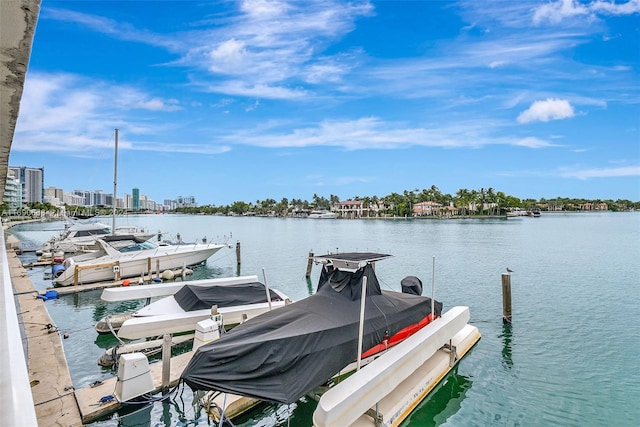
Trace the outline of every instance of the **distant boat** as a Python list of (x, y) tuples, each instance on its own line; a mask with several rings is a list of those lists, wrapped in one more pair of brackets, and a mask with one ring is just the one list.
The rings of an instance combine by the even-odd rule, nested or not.
[(519, 208), (513, 208), (513, 209), (507, 212), (506, 214), (506, 218), (509, 219), (515, 219), (522, 218), (527, 215), (527, 211), (523, 210)]
[(95, 252), (88, 253), (68, 258), (57, 268), (53, 282), (57, 286), (67, 286), (76, 283), (89, 283), (105, 281), (112, 281), (126, 278), (139, 277), (144, 274), (158, 273), (161, 271), (190, 266), (202, 263), (219, 250), (226, 246), (222, 244), (206, 244), (174, 245), (158, 246), (151, 242), (128, 235), (110, 235), (95, 240), (99, 249)]
[(532, 208), (530, 212), (532, 217), (539, 217), (541, 216), (541, 212), (540, 209), (536, 208), (533, 209)]
[(332, 212), (327, 210), (314, 210), (309, 213), (308, 218), (315, 219), (333, 219), (337, 218), (337, 213)]

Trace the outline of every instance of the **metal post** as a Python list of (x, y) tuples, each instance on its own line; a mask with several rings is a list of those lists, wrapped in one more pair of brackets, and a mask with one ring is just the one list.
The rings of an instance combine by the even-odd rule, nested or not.
[(272, 308), (272, 303), (270, 294), (270, 290), (268, 284), (266, 274), (264, 266), (262, 269), (264, 282), (266, 290), (268, 304), (269, 306), (269, 310), (273, 309)]
[(431, 320), (435, 320), (435, 266), (435, 256), (433, 256), (432, 259), (432, 285), (431, 306), (431, 317), (430, 315)]
[(367, 284), (367, 278), (365, 275), (362, 280), (361, 298), (360, 319), (359, 330), (358, 343), (357, 370), (359, 371), (361, 366), (361, 362), (363, 341), (364, 323), (365, 313), (365, 308)]
[(119, 129), (115, 128), (115, 144), (114, 167), (114, 178), (113, 185), (114, 183), (113, 196), (113, 207), (112, 230), (112, 235), (115, 235), (116, 227), (116, 216), (117, 196), (116, 198), (117, 192), (117, 171), (118, 149), (118, 135)]

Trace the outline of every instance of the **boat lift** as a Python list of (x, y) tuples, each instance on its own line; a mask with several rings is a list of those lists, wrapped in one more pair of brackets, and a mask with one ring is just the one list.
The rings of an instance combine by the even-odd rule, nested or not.
[(367, 426), (386, 427), (399, 425), (438, 384), (481, 337), (477, 327), (468, 324), (470, 316), (468, 307), (456, 306), (424, 328), (352, 375), (323, 394), (313, 415), (313, 427), (362, 427)]

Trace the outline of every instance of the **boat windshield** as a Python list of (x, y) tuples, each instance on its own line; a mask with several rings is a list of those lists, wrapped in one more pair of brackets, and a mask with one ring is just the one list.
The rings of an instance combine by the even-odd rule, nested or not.
[(142, 250), (156, 249), (158, 247), (152, 243), (147, 241), (143, 242), (138, 242), (130, 240), (122, 241), (115, 243), (113, 241), (112, 246), (120, 252), (124, 253), (127, 252), (141, 251)]
[(105, 235), (110, 233), (110, 230), (107, 228), (92, 228), (94, 229), (79, 230), (74, 233), (73, 232), (73, 237), (86, 237), (98, 235)]

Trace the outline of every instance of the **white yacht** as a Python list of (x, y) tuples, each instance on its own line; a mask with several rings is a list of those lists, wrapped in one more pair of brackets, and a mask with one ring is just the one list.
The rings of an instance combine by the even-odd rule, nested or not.
[(220, 244), (182, 244), (158, 246), (151, 242), (140, 239), (130, 235), (109, 235), (95, 240), (99, 247), (97, 251), (79, 255), (65, 259), (63, 264), (54, 266), (54, 285), (59, 286), (106, 281), (114, 281), (174, 269), (200, 264), (226, 245)]
[(309, 213), (308, 218), (317, 219), (333, 219), (337, 218), (337, 213), (326, 210), (314, 210)]
[[(99, 222), (92, 222), (90, 223), (75, 223), (66, 228), (60, 235), (53, 238), (43, 245), (43, 252), (63, 252), (69, 254), (94, 251), (98, 249), (96, 239), (112, 234), (110, 226)], [(132, 235), (143, 240), (148, 240), (156, 234), (144, 230), (134, 226), (124, 225), (126, 226), (116, 226), (115, 235)]]

